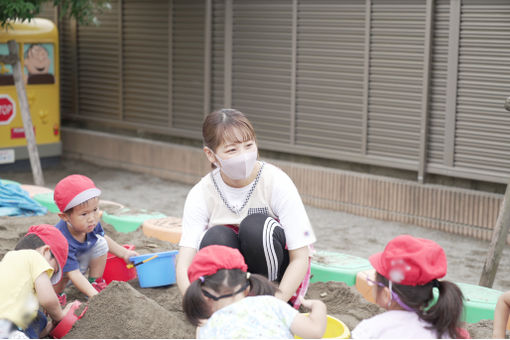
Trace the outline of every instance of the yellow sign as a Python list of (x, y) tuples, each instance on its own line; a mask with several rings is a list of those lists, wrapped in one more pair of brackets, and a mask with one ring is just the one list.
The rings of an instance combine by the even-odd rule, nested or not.
[[(9, 55), (7, 42), (14, 39), (18, 44), (23, 74), (31, 116), (37, 143), (40, 149), (44, 145), (56, 144), (60, 145), (59, 51), (57, 29), (54, 23), (45, 19), (32, 19), (31, 22), (12, 22), (10, 27), (0, 31), (0, 54)], [(17, 93), (15, 88), (11, 65), (0, 63), (0, 150), (13, 147), (26, 146), (26, 141)], [(54, 148), (60, 155), (60, 147)]]

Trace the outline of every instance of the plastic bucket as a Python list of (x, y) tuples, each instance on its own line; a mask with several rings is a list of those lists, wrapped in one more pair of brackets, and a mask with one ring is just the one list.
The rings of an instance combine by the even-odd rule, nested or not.
[(82, 312), (79, 316), (75, 315), (75, 311), (81, 306), (81, 302), (77, 300), (74, 301), (69, 310), (62, 320), (54, 327), (50, 334), (54, 338), (61, 338), (65, 336), (71, 329), (75, 323), (78, 319), (82, 318), (88, 307), (85, 307)]
[[(327, 315), (327, 324), (325, 332), (322, 338), (329, 338), (346, 339), (350, 338), (350, 331), (348, 327), (340, 320), (332, 316)], [(296, 339), (301, 339), (299, 336), (295, 336)]]
[(178, 252), (177, 250), (163, 252), (146, 254), (129, 258), (136, 264), (157, 254), (157, 257), (151, 260), (136, 266), (135, 267), (138, 275), (139, 283), (142, 288), (163, 286), (173, 284), (176, 282), (175, 271), (175, 259)]
[[(124, 260), (108, 252), (107, 259), (105, 269), (103, 275), (103, 277), (107, 284), (110, 284), (111, 281), (128, 281), (136, 278), (137, 274), (135, 268), (128, 269)], [(122, 246), (129, 250), (135, 250), (135, 245), (127, 244)]]

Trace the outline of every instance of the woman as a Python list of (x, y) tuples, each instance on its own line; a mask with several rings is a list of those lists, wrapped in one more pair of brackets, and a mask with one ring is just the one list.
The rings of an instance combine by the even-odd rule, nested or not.
[(190, 284), (187, 273), (188, 268), (197, 251), (206, 246), (216, 244), (239, 249), (243, 255), (248, 266), (248, 271), (266, 276), (270, 280), (278, 283), (280, 292), (276, 296), (293, 304), (296, 309), (300, 306), (298, 296), (304, 296), (308, 287), (310, 271), (309, 248), (316, 240), (315, 236), (299, 194), (291, 179), (280, 169), (272, 165), (257, 160), (258, 154), (255, 132), (250, 122), (241, 112), (231, 109), (223, 109), (209, 114), (204, 121), (202, 130), (204, 143), (204, 152), (213, 166), (213, 170), (191, 189), (187, 197), (183, 214), (183, 230), (176, 267), (177, 283), (183, 295)]

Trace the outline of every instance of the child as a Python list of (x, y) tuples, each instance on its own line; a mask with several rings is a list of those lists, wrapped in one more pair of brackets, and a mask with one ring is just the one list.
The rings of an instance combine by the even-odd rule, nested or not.
[(501, 295), (498, 299), (496, 306), (494, 315), (493, 330), (493, 338), (499, 338), (501, 339), (506, 338), (506, 330), (510, 312), (510, 290)]
[[(469, 338), (467, 331), (460, 328), (461, 323), (460, 319), (463, 309), (463, 296), (461, 291), (453, 282), (437, 280), (445, 276), (447, 268), (446, 256), (442, 248), (435, 242), (427, 239), (417, 238), (407, 235), (402, 235), (395, 238), (388, 243), (383, 252), (372, 255), (369, 260), (376, 271), (376, 280), (375, 299), (377, 304), (388, 311), (361, 322), (352, 332), (352, 338)], [(439, 295), (437, 302), (433, 304), (433, 290), (437, 286)]]
[(188, 275), (191, 283), (186, 292), (183, 299), (183, 309), (189, 321), (196, 326), (200, 326), (197, 330), (197, 338), (293, 338), (293, 334), (306, 338), (320, 338), (324, 333), (326, 326), (326, 306), (320, 300), (306, 300), (301, 298), (302, 305), (311, 309), (309, 316), (300, 313), (288, 304), (273, 296), (276, 288), (265, 277), (247, 272), (247, 266), (239, 250), (229, 247), (218, 245), (212, 245), (203, 248), (197, 253), (188, 269)]
[(203, 122), (202, 132), (204, 143), (204, 152), (214, 169), (192, 188), (187, 196), (183, 213), (183, 229), (176, 266), (176, 279), (180, 290), (183, 295), (190, 283), (187, 276), (187, 270), (197, 251), (205, 246), (218, 244), (239, 249), (243, 256), (250, 272), (262, 275), (279, 285), (276, 296), (284, 301), (290, 301), (296, 309), (300, 306), (298, 296), (304, 296), (308, 287), (310, 275), (310, 251), (316, 238), (298, 191), (289, 176), (276, 166), (257, 160), (258, 154), (255, 132), (247, 117), (236, 109), (223, 109), (210, 113)]
[(62, 279), (62, 273), (68, 253), (68, 242), (58, 229), (50, 225), (43, 225), (30, 226), (27, 234), (17, 243), (14, 251), (7, 252), (0, 263), (0, 271), (2, 275), (0, 282), (0, 338), (35, 338), (44, 337), (52, 328), (53, 324), (48, 324), (45, 314), (39, 311), (39, 304), (49, 315), (55, 324), (64, 317), (66, 309), (63, 312), (53, 286)]
[[(99, 222), (99, 197), (101, 192), (88, 177), (81, 175), (70, 175), (61, 180), (55, 187), (54, 199), (60, 211), (59, 215), (61, 219), (56, 226), (67, 239), (69, 246), (69, 252), (64, 270), (64, 278), (56, 290), (62, 292), (69, 280), (83, 293), (89, 297), (94, 296), (107, 286), (102, 276), (105, 266), (108, 251), (117, 256), (124, 259), (125, 263), (130, 263), (129, 257), (139, 255), (136, 252), (126, 249), (104, 234), (104, 230)], [(65, 301), (65, 294), (61, 294), (61, 302)], [(88, 279), (85, 277), (88, 269)]]

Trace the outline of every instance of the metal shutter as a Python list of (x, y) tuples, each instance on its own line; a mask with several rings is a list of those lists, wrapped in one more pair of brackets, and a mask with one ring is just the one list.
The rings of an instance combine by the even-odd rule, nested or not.
[(56, 9), (52, 2), (51, 3), (47, 2), (48, 3), (43, 3), (41, 6), (41, 10), (39, 14), (37, 17), (48, 19), (52, 21), (56, 24), (58, 20), (57, 10)]
[(99, 18), (101, 24), (97, 26), (78, 26), (78, 51), (79, 93), (79, 103), (80, 115), (107, 118), (117, 117), (121, 114), (120, 109), (120, 96), (121, 82), (119, 81), (121, 61), (119, 53), (121, 46), (119, 16), (119, 1), (111, 1), (112, 11), (105, 11)]
[(232, 106), (245, 113), (253, 124), (259, 140), (274, 141), (288, 143), (290, 139), (290, 121), (291, 67), (292, 25), (292, 0), (234, 0), (233, 5), (233, 36), (232, 59)]
[(359, 0), (350, 1), (322, 0), (305, 0), (299, 2), (298, 12), (296, 92), (296, 144), (329, 149), (359, 153), (361, 148), (364, 70), (365, 22), (365, 1)]
[(504, 101), (510, 94), (510, 2), (506, 0), (495, 1), (491, 0), (479, 1), (466, 0), (462, 2), (461, 13), (460, 42), (456, 131), (456, 139), (454, 161), (456, 167), (502, 172), (507, 174), (510, 169), (510, 115), (503, 107)]
[(368, 154), (406, 160), (417, 160), (419, 151), (420, 123), (423, 65), (425, 17), (425, 0), (373, 0), (372, 10), (370, 60), (368, 122)]
[(428, 163), (443, 164), (445, 119), (446, 101), (447, 65), (448, 51), (449, 27), (449, 0), (436, 0), (435, 4), (433, 33), (432, 42), (432, 52), (430, 86), (429, 125), (429, 130), (427, 150)]
[(212, 59), (211, 63), (212, 67), (211, 92), (211, 110), (217, 110), (224, 107), (224, 40), (225, 28), (224, 24), (225, 20), (225, 0), (215, 0), (213, 3), (212, 44), (212, 51), (211, 55)]
[(169, 10), (170, 5), (167, 0), (154, 0), (143, 2), (135, 0), (123, 0), (123, 34), (123, 97), (124, 119), (128, 121), (139, 122), (154, 125), (168, 125), (169, 119), (169, 95), (168, 91), (169, 77)]
[(78, 90), (77, 87), (76, 58), (75, 49), (76, 47), (73, 26), (73, 22), (66, 16), (59, 21), (60, 56), (60, 72), (61, 110), (61, 114), (75, 114), (77, 109), (75, 105), (75, 96)]
[(205, 4), (203, 0), (173, 0), (173, 6), (172, 29), (173, 34), (172, 49), (173, 53), (172, 58), (173, 81), (172, 86), (173, 95), (172, 100), (172, 126), (178, 128), (186, 129), (192, 131), (200, 131), (203, 118), (204, 82), (204, 28)]

